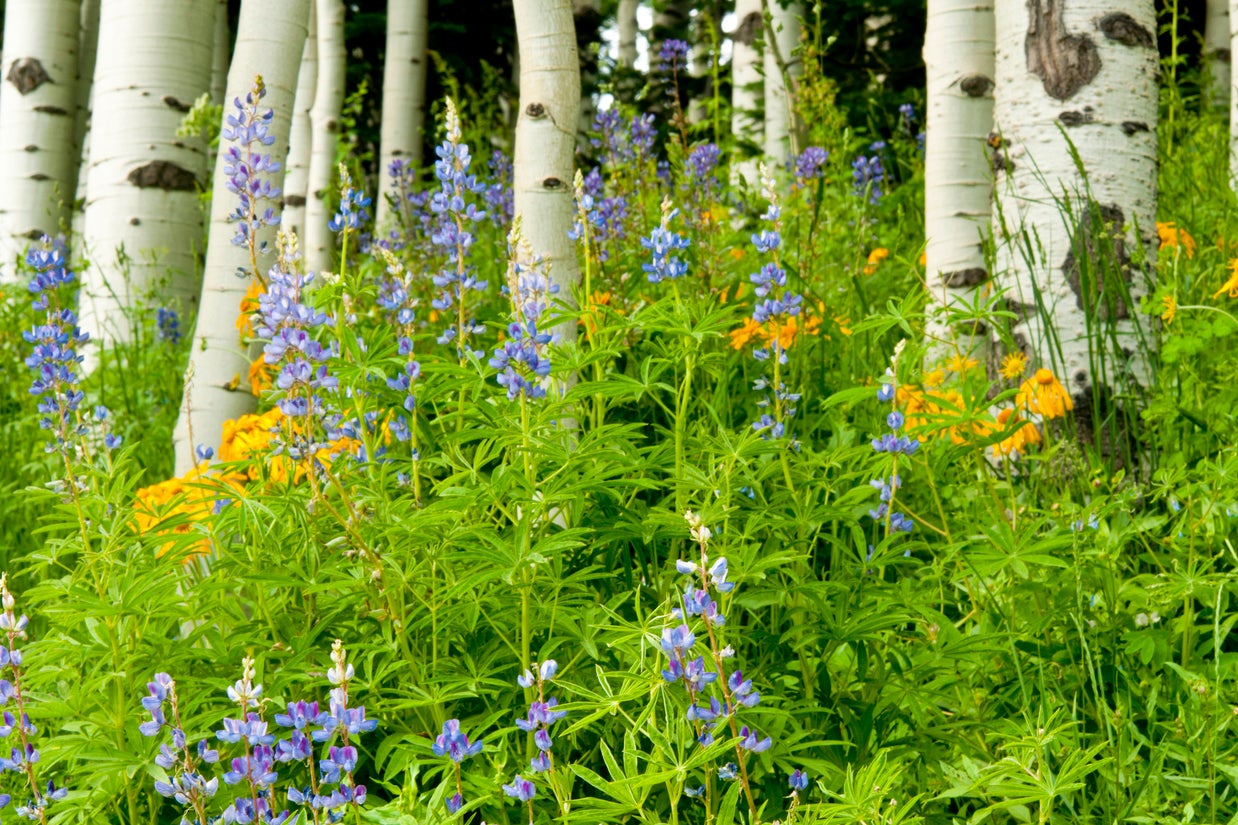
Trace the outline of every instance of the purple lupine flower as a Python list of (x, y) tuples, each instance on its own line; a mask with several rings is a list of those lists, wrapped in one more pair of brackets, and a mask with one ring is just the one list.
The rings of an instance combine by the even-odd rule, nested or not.
[(534, 259), (528, 267), (518, 259), (532, 257), (522, 234), (521, 223), (516, 220), (508, 240), (509, 261), (507, 290), (513, 306), (513, 320), (507, 327), (508, 338), (494, 350), (488, 364), (499, 372), (495, 381), (506, 389), (508, 399), (513, 400), (521, 396), (533, 400), (544, 398), (547, 392), (545, 380), (552, 369), (546, 348), (555, 340), (552, 334), (539, 330), (539, 323), (550, 304), (551, 296), (558, 292), (558, 286), (551, 283), (542, 270), (542, 260)]
[(482, 741), (470, 742), (467, 736), (461, 731), (459, 719), (450, 719), (443, 723), (442, 731), (432, 746), (432, 750), (437, 756), (450, 758), (453, 762), (460, 763), (465, 759), (476, 755), (482, 751), (483, 745)]
[(502, 786), (504, 793), (509, 797), (526, 803), (531, 801), (534, 797), (536, 793), (536, 789), (533, 783), (517, 774), (514, 778), (511, 784), (506, 784)]
[(339, 233), (343, 231), (358, 231), (368, 222), (370, 214), (368, 209), (372, 200), (362, 191), (355, 189), (346, 166), (341, 163), (339, 168), (340, 178), (340, 203), (335, 213), (328, 222), (328, 227), (332, 232)]
[(436, 149), (435, 175), (441, 187), (431, 197), (429, 209), (439, 219), (431, 235), (431, 243), (446, 255), (446, 265), (432, 276), (433, 283), (440, 291), (431, 306), (448, 317), (456, 316), (456, 325), (448, 327), (437, 340), (442, 346), (455, 341), (458, 357), (462, 360), (469, 354), (480, 359), (482, 351), (470, 348), (471, 337), (485, 328), (467, 318), (467, 312), (447, 312), (458, 304), (467, 305), (468, 292), (484, 292), (489, 283), (477, 279), (475, 269), (468, 262), (468, 256), (475, 239), (468, 226), (486, 219), (486, 210), (477, 208), (476, 198), (484, 193), (486, 186), (468, 172), (472, 158), (469, 146), (461, 141), (462, 135), (454, 103), (448, 98), (446, 115), (447, 137)]
[(885, 179), (885, 174), (879, 153), (868, 157), (860, 155), (852, 162), (853, 174), (853, 191), (858, 196), (867, 196), (870, 203), (877, 204), (883, 195), (882, 184)]
[(181, 340), (180, 322), (178, 314), (175, 310), (168, 307), (158, 307), (156, 314), (156, 336), (160, 341), (164, 341), (172, 345), (176, 344)]
[(280, 171), (281, 165), (262, 149), (275, 144), (275, 137), (269, 129), (274, 117), (273, 109), (261, 111), (258, 104), (267, 92), (261, 77), (256, 77), (253, 89), (247, 93), (244, 103), (238, 98), (234, 99), (235, 112), (226, 116), (220, 139), (230, 144), (224, 150), (224, 172), (227, 178), (227, 188), (237, 196), (238, 204), (228, 220), (237, 222), (237, 232), (233, 239), (233, 244), (250, 247), (256, 254), (265, 251), (265, 243), (257, 243), (257, 234), (262, 228), (278, 226), (279, 218), (274, 208), (281, 194), (280, 188), (274, 185), (268, 176)]
[(690, 49), (687, 42), (677, 39), (667, 39), (662, 42), (659, 54), (659, 70), (664, 71), (675, 71), (686, 63)]
[(26, 258), (34, 273), (27, 289), (35, 298), (32, 304), (34, 310), (45, 313), (43, 322), (24, 332), (22, 339), (33, 347), (25, 363), (35, 375), (29, 392), (38, 398), (37, 410), (41, 414), (40, 427), (53, 433), (54, 442), (46, 446), (47, 451), (70, 449), (68, 439), (85, 433), (85, 426), (80, 420), (78, 410), (85, 396), (78, 386), (78, 366), (84, 358), (78, 353), (90, 338), (77, 327), (77, 317), (71, 309), (59, 307), (58, 288), (73, 282), (74, 276), (65, 263), (64, 242), (43, 236), (40, 244), (31, 248)]
[(483, 193), (491, 221), (500, 228), (511, 226), (515, 214), (513, 185), (514, 175), (512, 162), (501, 150), (495, 149), (487, 165), (490, 175), (490, 180)]
[(796, 178), (802, 181), (819, 177), (823, 174), (825, 164), (828, 162), (829, 153), (821, 147), (812, 146), (807, 148), (795, 159), (794, 174)]
[(807, 773), (801, 769), (796, 769), (788, 776), (788, 783), (792, 790), (799, 792), (806, 790), (809, 782)]
[(679, 210), (672, 207), (669, 199), (665, 199), (662, 204), (662, 217), (660, 225), (653, 229), (647, 238), (641, 238), (641, 245), (652, 252), (651, 262), (643, 264), (642, 268), (647, 274), (650, 283), (656, 284), (664, 280), (674, 280), (684, 276), (688, 270), (687, 264), (676, 256), (674, 252), (689, 248), (691, 241), (677, 233), (670, 231), (669, 224), (678, 214)]
[(688, 184), (696, 200), (704, 200), (716, 194), (721, 186), (716, 175), (717, 166), (721, 155), (719, 147), (712, 142), (694, 146), (689, 153), (685, 166), (687, 172)]
[(640, 159), (647, 157), (652, 150), (656, 134), (655, 117), (651, 114), (639, 114), (634, 117), (630, 129), (630, 136), (632, 145), (635, 149)]
[(633, 159), (635, 155), (633, 141), (635, 134), (634, 128), (630, 131), (623, 129), (622, 117), (617, 107), (600, 111), (596, 114), (590, 143), (595, 149), (604, 147), (608, 162), (613, 168)]

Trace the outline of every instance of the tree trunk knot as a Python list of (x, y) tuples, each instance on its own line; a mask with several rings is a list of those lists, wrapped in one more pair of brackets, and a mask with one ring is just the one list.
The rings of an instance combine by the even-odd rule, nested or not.
[(7, 75), (7, 80), (15, 86), (21, 95), (25, 95), (36, 89), (44, 83), (51, 82), (51, 79), (38, 59), (31, 57), (24, 57), (14, 61)]
[(1041, 78), (1046, 93), (1057, 100), (1067, 100), (1092, 81), (1099, 72), (1101, 64), (1097, 48), (1091, 38), (1084, 34), (1072, 34), (1067, 31), (1062, 19), (1061, 0), (1028, 0), (1029, 22), (1025, 43), (1025, 54), (1028, 71)]
[(131, 170), (127, 177), (129, 183), (140, 188), (157, 188), (169, 191), (196, 191), (198, 184), (196, 176), (188, 170), (174, 163), (166, 161), (154, 161)]
[(1106, 15), (1099, 21), (1098, 28), (1109, 39), (1130, 47), (1141, 47), (1150, 49), (1155, 47), (1155, 39), (1151, 31), (1140, 25), (1132, 16), (1119, 12)]

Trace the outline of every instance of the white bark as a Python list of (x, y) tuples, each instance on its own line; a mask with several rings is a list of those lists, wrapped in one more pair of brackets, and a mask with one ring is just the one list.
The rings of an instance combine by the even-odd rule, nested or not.
[(778, 0), (768, 0), (773, 32), (766, 32), (766, 36), (775, 38), (777, 50), (767, 45), (764, 55), (764, 94), (765, 116), (764, 152), (768, 160), (780, 166), (790, 159), (795, 146), (792, 133), (794, 128), (794, 114), (791, 109), (786, 82), (776, 58), (781, 55), (788, 76), (794, 78), (800, 74), (800, 64), (797, 52), (802, 28), (800, 21), (803, 16), (803, 5), (797, 1), (788, 3), (784, 9)]
[[(764, 146), (764, 122), (761, 118), (759, 101), (763, 100), (762, 57), (756, 43), (763, 28), (762, 5), (760, 0), (736, 0), (735, 7), (736, 28), (732, 34), (732, 101), (731, 129), (736, 140), (759, 147)], [(759, 158), (746, 157), (731, 164), (732, 182), (746, 181), (751, 188), (759, 185)]]
[[(1238, 86), (1238, 61), (1232, 61), (1233, 48), (1238, 47), (1238, 25), (1232, 33), (1230, 46), (1231, 60), (1231, 76), (1229, 81), (1230, 137), (1230, 161), (1229, 174), (1231, 188), (1238, 192), (1238, 94), (1233, 94), (1233, 89)], [(1229, 20), (1238, 22), (1238, 0), (1229, 0)]]
[(78, 155), (75, 146), (76, 89), (80, 0), (9, 0), (5, 9), (3, 50), (0, 62), (0, 190), (0, 279), (11, 278), (15, 271), (14, 262), (24, 254), (27, 247), (43, 234), (54, 235), (67, 227), (70, 202), (75, 193)]
[(309, 169), (303, 250), (307, 269), (311, 271), (328, 270), (331, 266), (334, 238), (328, 227), (329, 216), (326, 198), (338, 174), (336, 155), (340, 118), (345, 92), (346, 51), (344, 33), (345, 6), (342, 0), (316, 0), (317, 25), (318, 74), (313, 105), (310, 112), (312, 145)]
[(425, 115), (427, 39), (428, 35), (428, 0), (405, 0), (389, 4), (387, 23), (383, 89), (379, 178), (380, 182), (377, 212), (377, 225), (385, 229), (393, 219), (388, 199), (381, 194), (389, 190), (388, 170), (393, 160), (399, 158), (414, 167), (420, 167), (423, 159), (423, 135)]
[(1211, 82), (1208, 89), (1208, 99), (1212, 106), (1222, 107), (1227, 105), (1230, 99), (1231, 71), (1231, 56), (1230, 5), (1229, 0), (1207, 0), (1203, 44), (1203, 56), (1209, 69)]
[(641, 0), (619, 0), (617, 15), (618, 39), (618, 65), (623, 68), (634, 69), (637, 56), (637, 40), (639, 32), (637, 13)]
[[(250, 360), (238, 337), (236, 322), (241, 301), (249, 286), (248, 279), (237, 278), (237, 269), (250, 270), (248, 251), (231, 243), (237, 227), (228, 219), (236, 205), (235, 195), (227, 189), (226, 154), (223, 150), (216, 156), (204, 284), (190, 358), (193, 381), (186, 386), (186, 397), (175, 432), (176, 466), (178, 474), (194, 467), (194, 446), (204, 444), (218, 448), (224, 421), (254, 410), (255, 401), (245, 380)], [(243, 100), (260, 73), (268, 89), (262, 105), (273, 110), (272, 132), (279, 135), (290, 123), (295, 81), (306, 35), (310, 0), (284, 0), (278, 4), (261, 0), (243, 0), (238, 24), (236, 44), (228, 75), (225, 117), (236, 112), (232, 100)], [(274, 186), (281, 186), (286, 141), (278, 139), (267, 150), (282, 170), (269, 176)], [(273, 245), (273, 231), (264, 230), (258, 238)], [(264, 271), (271, 264), (269, 257), (258, 261)]]
[(93, 97), (94, 105), (83, 241), (90, 265), (82, 275), (81, 324), (92, 337), (92, 360), (104, 346), (129, 340), (133, 311), (139, 303), (179, 305), (182, 310), (193, 306), (200, 287), (198, 264), (201, 251), (202, 217), (198, 193), (206, 172), (205, 147), (201, 140), (177, 138), (176, 129), (195, 99), (209, 88), (211, 43), (201, 32), (213, 30), (213, 9), (206, 4), (186, 4), (180, 0), (108, 1), (101, 10), (98, 55)]
[(317, 8), (312, 1), (309, 8), (309, 22), (298, 75), (289, 138), (289, 150), (286, 166), (284, 193), (285, 206), (281, 222), (282, 228), (295, 233), (303, 239), (305, 226), (309, 168), (313, 141), (313, 132), (310, 112), (315, 98), (318, 72), (317, 49)]
[(218, 0), (214, 15), (214, 29), (210, 88), (211, 100), (218, 104), (225, 104), (226, 84), (230, 58), (230, 32), (228, 10), (228, 0)]
[[(1146, 275), (1130, 265), (1132, 302), (1109, 314), (1102, 307), (1119, 303), (1118, 288), (1099, 296), (1095, 283), (1071, 284), (1074, 254), (1096, 261), (1102, 252), (1112, 258), (1111, 245), (1100, 236), (1085, 245), (1092, 211), (1103, 210), (1117, 223), (1105, 232), (1121, 234), (1123, 225), (1131, 228), (1124, 241), (1127, 250), (1143, 243), (1149, 261), (1155, 261), (1157, 83), (1156, 20), (1152, 0), (1131, 0), (1116, 7), (1111, 0), (998, 0), (996, 7), (996, 72), (995, 121), (1003, 142), (997, 159), (995, 237), (998, 241), (996, 275), (1005, 300), (1017, 317), (1013, 330), (1016, 342), (1031, 354), (1035, 365), (1053, 368), (1073, 397), (1090, 405), (1089, 388), (1109, 383), (1124, 370), (1145, 381), (1147, 365), (1136, 355), (1147, 344), (1140, 341), (1138, 300), (1147, 290)], [(1071, 139), (1086, 172), (1093, 205), (1089, 205), (1066, 138)], [(1093, 374), (1093, 365), (1104, 363), (1104, 375)], [(1061, 214), (1068, 203), (1072, 220)]]
[[(520, 105), (515, 134), (514, 183), (515, 211), (522, 218), (524, 233), (534, 254), (548, 263), (548, 277), (559, 286), (558, 299), (569, 302), (579, 278), (575, 244), (567, 235), (574, 222), (573, 186), (575, 140), (580, 94), (580, 83), (571, 0), (514, 0), (520, 60)], [(575, 323), (562, 323), (556, 329), (565, 341), (575, 339)]]
[(97, 52), (101, 0), (82, 0), (80, 15), (80, 27), (78, 39), (77, 84), (76, 88), (77, 102), (75, 125), (75, 150), (79, 157), (71, 222), (71, 244), (77, 260), (82, 258), (81, 239), (84, 222), (84, 209), (89, 157), (90, 109)]
[(946, 316), (948, 308), (974, 305), (978, 288), (988, 277), (982, 241), (989, 228), (992, 173), (985, 141), (993, 127), (994, 21), (992, 0), (929, 0), (924, 55), (927, 78), (927, 106), (925, 152), (925, 187), (926, 279), (930, 302), (926, 329), (930, 348), (929, 364), (958, 349), (985, 364), (988, 338), (983, 332), (973, 335), (973, 327), (949, 327)]

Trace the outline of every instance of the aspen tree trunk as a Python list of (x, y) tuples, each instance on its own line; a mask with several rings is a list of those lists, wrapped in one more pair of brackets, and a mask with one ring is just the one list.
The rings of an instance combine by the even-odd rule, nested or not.
[(285, 172), (284, 199), (285, 206), (280, 227), (295, 234), (303, 239), (305, 227), (309, 169), (313, 143), (313, 131), (310, 112), (315, 99), (318, 73), (317, 46), (317, 9), (311, 0), (309, 8), (309, 22), (298, 75), (289, 135), (289, 148)]
[(80, 0), (9, 0), (5, 9), (0, 86), (0, 279), (13, 279), (16, 260), (23, 256), (30, 243), (44, 234), (53, 235), (68, 227), (71, 201), (75, 193), (78, 155), (75, 145), (76, 89)]
[(346, 52), (344, 34), (345, 5), (342, 0), (316, 0), (317, 20), (318, 76), (310, 117), (313, 136), (308, 178), (304, 241), (305, 260), (308, 271), (330, 270), (335, 238), (327, 226), (330, 217), (327, 206), (327, 196), (338, 174), (336, 155), (341, 112), (345, 93)]
[(925, 152), (925, 185), (926, 281), (930, 302), (927, 323), (930, 365), (958, 351), (987, 364), (988, 330), (966, 325), (952, 328), (947, 322), (947, 308), (974, 305), (977, 291), (988, 279), (983, 240), (989, 229), (992, 173), (985, 141), (993, 126), (994, 18), (992, 0), (929, 0), (924, 52), (927, 80), (927, 106)]
[(199, 259), (201, 254), (202, 216), (198, 194), (206, 173), (205, 147), (201, 140), (178, 138), (175, 131), (195, 99), (207, 90), (210, 81), (211, 41), (201, 33), (213, 31), (213, 10), (209, 4), (186, 4), (180, 0), (143, 0), (139, 2), (109, 2), (101, 9), (98, 58), (94, 84), (91, 147), (82, 241), (91, 264), (82, 274), (81, 326), (92, 338), (89, 357), (94, 364), (105, 347), (130, 340), (134, 309), (169, 304), (184, 310), (192, 307), (200, 290)]
[(390, 203), (384, 193), (389, 190), (389, 171), (392, 161), (398, 158), (415, 167), (422, 166), (423, 152), (426, 89), (428, 22), (428, 0), (403, 0), (389, 4), (386, 34), (386, 47), (382, 96), (382, 113), (379, 175), (379, 192), (377, 198), (377, 224), (384, 232), (392, 220)]
[(218, 0), (215, 10), (210, 89), (211, 100), (218, 104), (225, 104), (226, 84), (230, 58), (230, 33), (228, 7), (228, 0)]
[[(1152, 0), (1026, 0), (997, 0), (995, 118), (1001, 143), (995, 155), (997, 275), (1008, 308), (1016, 315), (1013, 332), (1016, 343), (1032, 356), (1035, 366), (1051, 367), (1074, 398), (1081, 413), (1092, 408), (1092, 399), (1125, 375), (1144, 382), (1149, 367), (1140, 356), (1149, 339), (1140, 336), (1138, 300), (1147, 290), (1147, 275), (1133, 264), (1128, 250), (1142, 243), (1149, 261), (1156, 261), (1157, 101), (1156, 19)], [(1087, 193), (1066, 139), (1071, 141), (1087, 174)], [(1068, 221), (1061, 212), (1068, 207), (1072, 215)]]
[[(732, 103), (731, 126), (736, 142), (762, 151), (764, 146), (764, 121), (760, 113), (763, 98), (763, 58), (756, 44), (764, 29), (761, 0), (736, 0), (735, 7), (736, 28), (732, 34)], [(737, 183), (743, 179), (751, 188), (759, 185), (758, 159), (741, 147), (737, 147), (740, 159), (733, 161), (731, 168), (732, 181)]]
[(97, 52), (101, 0), (82, 0), (78, 40), (77, 83), (76, 90), (77, 102), (75, 122), (75, 149), (79, 158), (78, 162), (71, 220), (71, 245), (78, 260), (82, 258), (81, 238), (84, 222), (84, 212), (89, 154), (90, 110)]
[(601, 39), (602, 14), (599, 0), (573, 0), (572, 4), (581, 86), (580, 102), (577, 129), (577, 144), (584, 150), (588, 145), (588, 134), (592, 130), (596, 109), (592, 92), (597, 92), (598, 56), (597, 49)]
[[(1231, 74), (1229, 83), (1230, 139), (1230, 167), (1229, 171), (1231, 188), (1238, 192), (1238, 94), (1234, 94), (1234, 88), (1238, 86), (1238, 61), (1232, 61), (1233, 48), (1238, 47), (1238, 23), (1233, 27), (1230, 46), (1231, 62), (1230, 66)], [(1229, 0), (1229, 20), (1238, 22), (1238, 0)]]
[[(803, 5), (798, 2), (790, 2), (784, 7), (779, 0), (768, 0), (773, 32), (766, 32), (766, 38), (775, 38), (777, 49), (767, 44), (764, 55), (764, 94), (765, 116), (764, 153), (769, 160), (780, 166), (790, 159), (797, 146), (794, 136), (795, 122), (787, 86), (788, 77), (784, 77), (783, 68), (791, 79), (799, 75), (800, 66), (797, 54), (802, 28), (800, 21), (803, 15)], [(785, 65), (779, 66), (779, 57)]]
[(1220, 108), (1228, 104), (1231, 94), (1231, 21), (1229, 0), (1206, 0), (1206, 11), (1204, 31), (1203, 55), (1209, 66), (1211, 82), (1208, 92), (1209, 103)]
[[(515, 0), (515, 15), (520, 56), (520, 105), (515, 135), (514, 182), (515, 213), (522, 218), (524, 234), (535, 257), (541, 257), (548, 263), (548, 277), (559, 286), (559, 299), (568, 302), (579, 279), (575, 243), (567, 235), (574, 222), (573, 184), (576, 129), (579, 109), (580, 81), (571, 0)], [(565, 341), (575, 339), (575, 323), (565, 322), (555, 329)]]
[[(216, 155), (204, 284), (190, 358), (191, 382), (187, 382), (185, 397), (174, 435), (177, 473), (192, 469), (196, 444), (219, 447), (223, 422), (255, 409), (255, 400), (245, 380), (250, 360), (238, 337), (237, 322), (240, 303), (250, 285), (248, 279), (236, 277), (238, 269), (249, 270), (248, 250), (232, 243), (237, 227), (228, 219), (236, 206), (236, 197), (227, 187), (226, 152)], [(232, 100), (243, 99), (253, 86), (255, 76), (261, 74), (268, 90), (262, 104), (274, 111), (272, 131), (277, 134), (286, 129), (291, 117), (295, 81), (306, 35), (310, 0), (283, 0), (277, 4), (259, 0), (243, 0), (238, 23), (236, 43), (228, 75), (225, 117), (236, 112)], [(270, 175), (274, 187), (281, 187), (286, 142), (278, 139), (267, 150), (281, 170)], [(258, 239), (274, 246), (273, 232), (263, 230)], [(259, 268), (269, 268), (270, 258), (259, 259)]]
[(637, 41), (639, 30), (637, 14), (641, 0), (619, 0), (617, 15), (618, 39), (618, 64), (621, 68), (634, 69), (637, 56)]

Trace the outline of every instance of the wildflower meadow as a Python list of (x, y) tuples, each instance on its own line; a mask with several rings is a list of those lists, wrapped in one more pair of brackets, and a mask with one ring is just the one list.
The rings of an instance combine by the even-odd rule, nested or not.
[[(1124, 262), (1150, 274), (1146, 290), (1125, 292), (1121, 310), (1138, 325), (1146, 374), (1113, 374), (1106, 393), (1083, 398), (1073, 377), (1011, 330), (1037, 312), (991, 282), (934, 328), (926, 283), (924, 94), (842, 100), (837, 82), (808, 69), (794, 91), (799, 130), (789, 162), (745, 156), (716, 116), (687, 117), (679, 86), (694, 77), (688, 43), (671, 39), (650, 54), (649, 83), (634, 97), (607, 87), (578, 142), (567, 234), (581, 278), (563, 286), (516, 208), (512, 137), (495, 127), (495, 89), (461, 85), (429, 105), (427, 162), (378, 165), (358, 138), (365, 97), (353, 99), (330, 168), (330, 267), (307, 267), (312, 242), (288, 229), (277, 148), (290, 139), (263, 78), (222, 106), (183, 115), (210, 121), (240, 256), (233, 354), (246, 364), (219, 388), (188, 363), (206, 348), (194, 303), (145, 295), (124, 318), (129, 333), (102, 343), (83, 330), (82, 274), (110, 250), (83, 249), (52, 233), (33, 239), (0, 301), (0, 670), (0, 822), (79, 823), (683, 823), (1221, 823), (1238, 821), (1238, 579), (1238, 301), (1238, 205), (1227, 181), (1226, 111), (1207, 106), (1187, 69), (1165, 62), (1159, 105), (1159, 197), (1153, 257), (1135, 248)], [(213, 431), (187, 415), (191, 466), (177, 470), (171, 446), (178, 416), (205, 391), (251, 392), (259, 405)], [(1108, 262), (1081, 230), (1076, 247), (1102, 277)], [(1000, 231), (976, 240), (993, 268)], [(1010, 230), (1029, 256), (1041, 239)], [(1089, 224), (1063, 200), (1065, 225)]]

